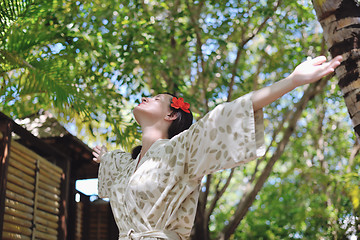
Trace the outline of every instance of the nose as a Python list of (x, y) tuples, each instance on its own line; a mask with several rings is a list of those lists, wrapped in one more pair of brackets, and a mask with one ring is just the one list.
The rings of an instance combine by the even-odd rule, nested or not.
[(148, 102), (148, 98), (144, 97), (142, 97), (141, 101), (142, 99), (142, 102)]

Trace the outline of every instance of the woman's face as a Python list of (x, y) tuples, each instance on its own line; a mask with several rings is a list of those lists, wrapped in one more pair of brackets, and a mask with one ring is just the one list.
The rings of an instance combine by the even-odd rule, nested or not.
[(149, 122), (149, 123), (160, 120), (164, 119), (172, 112), (170, 108), (170, 104), (172, 97), (171, 95), (165, 94), (160, 94), (150, 98), (142, 98), (142, 102), (137, 106), (134, 108), (133, 113), (137, 122), (141, 125), (145, 121)]

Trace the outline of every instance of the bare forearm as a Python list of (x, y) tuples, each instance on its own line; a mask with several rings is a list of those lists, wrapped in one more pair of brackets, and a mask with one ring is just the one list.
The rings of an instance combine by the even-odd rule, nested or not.
[(271, 85), (261, 89), (254, 91), (253, 95), (252, 96), (253, 107), (254, 111), (258, 110), (268, 105), (292, 90), (296, 87), (292, 80), (291, 76), (288, 77), (277, 82)]
[(317, 81), (323, 77), (333, 72), (335, 68), (339, 66), (342, 60), (342, 56), (338, 56), (327, 62), (325, 56), (321, 56), (314, 59), (309, 60), (298, 65), (292, 73), (286, 78), (277, 82), (272, 85), (256, 91), (252, 94), (252, 99), (254, 111), (261, 109), (295, 88), (302, 85), (311, 83)]

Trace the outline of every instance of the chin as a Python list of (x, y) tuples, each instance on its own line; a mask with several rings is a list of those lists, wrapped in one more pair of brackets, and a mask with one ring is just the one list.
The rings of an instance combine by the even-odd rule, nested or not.
[(137, 105), (133, 110), (132, 112), (135, 120), (138, 124), (140, 124), (139, 121), (139, 110)]
[(142, 120), (146, 119), (147, 118), (147, 114), (145, 110), (144, 112), (144, 109), (139, 108), (141, 107), (138, 107), (138, 106), (134, 108), (132, 112), (135, 120), (141, 127), (141, 124)]

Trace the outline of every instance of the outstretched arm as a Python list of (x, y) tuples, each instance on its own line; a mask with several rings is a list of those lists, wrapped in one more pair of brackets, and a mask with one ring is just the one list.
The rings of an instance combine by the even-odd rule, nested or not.
[(253, 93), (252, 97), (253, 107), (254, 111), (258, 110), (264, 107), (273, 102), (285, 94), (289, 92), (299, 86), (318, 81), (323, 77), (333, 72), (335, 68), (339, 66), (342, 60), (342, 56), (337, 56), (330, 61), (326, 62), (326, 56), (321, 56), (316, 58), (306, 61), (297, 66), (293, 72), (286, 78), (279, 81), (267, 87), (258, 90)]

